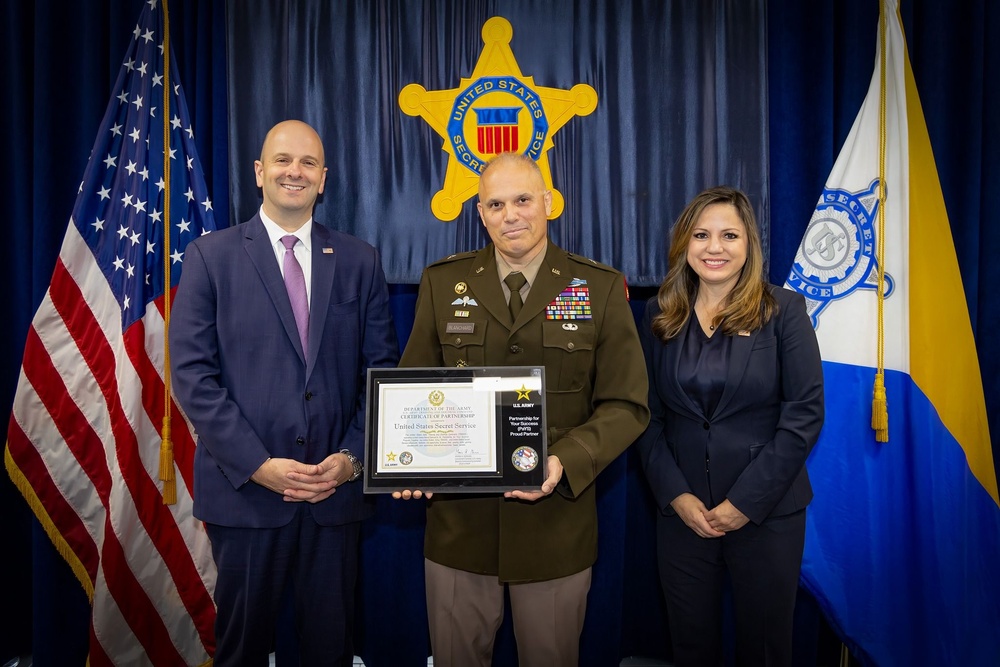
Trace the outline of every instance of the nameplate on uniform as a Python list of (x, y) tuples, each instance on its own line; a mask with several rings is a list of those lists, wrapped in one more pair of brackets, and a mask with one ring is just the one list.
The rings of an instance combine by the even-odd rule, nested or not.
[(538, 491), (546, 477), (547, 443), (544, 366), (503, 367), (373, 368), (368, 370), (364, 479), (364, 493), (385, 493), (404, 490), (462, 493), (500, 493), (513, 490)]
[(446, 333), (453, 334), (470, 334), (474, 333), (475, 327), (475, 323), (459, 322), (450, 322), (446, 324)]

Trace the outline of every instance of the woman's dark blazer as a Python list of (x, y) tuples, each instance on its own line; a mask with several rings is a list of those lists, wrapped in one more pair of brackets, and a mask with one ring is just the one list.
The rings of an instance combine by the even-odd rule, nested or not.
[(649, 300), (639, 333), (647, 362), (651, 422), (636, 444), (659, 509), (665, 516), (675, 513), (669, 503), (684, 492), (693, 493), (710, 509), (727, 499), (756, 525), (769, 517), (789, 514), (805, 508), (813, 494), (804, 463), (819, 434), (824, 418), (823, 376), (818, 344), (801, 294), (771, 286), (779, 311), (759, 331), (733, 333), (727, 382), (714, 415), (709, 419), (680, 386), (676, 377), (682, 344), (677, 338), (665, 343), (653, 335), (650, 322), (659, 312), (656, 296)]

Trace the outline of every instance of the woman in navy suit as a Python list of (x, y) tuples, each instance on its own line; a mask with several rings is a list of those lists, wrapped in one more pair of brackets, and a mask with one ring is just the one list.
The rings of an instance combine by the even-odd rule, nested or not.
[(704, 191), (687, 205), (672, 229), (668, 273), (657, 294), (648, 303), (640, 332), (650, 381), (649, 404), (653, 419), (636, 444), (659, 510), (657, 528), (658, 565), (667, 606), (675, 666), (719, 666), (722, 660), (722, 593), (727, 576), (732, 583), (738, 665), (791, 665), (793, 613), (805, 534), (805, 508), (813, 496), (804, 463), (821, 430), (824, 414), (822, 366), (816, 338), (801, 295), (766, 283), (759, 230), (746, 194), (721, 186)]

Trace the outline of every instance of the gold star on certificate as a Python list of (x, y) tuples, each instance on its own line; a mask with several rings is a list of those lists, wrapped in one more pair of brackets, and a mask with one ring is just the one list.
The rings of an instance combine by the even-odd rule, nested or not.
[(397, 455), (393, 452), (389, 452), (387, 455), (387, 461), (395, 461)]
[(527, 389), (523, 383), (521, 388), (516, 390), (517, 392), (517, 401), (524, 400), (530, 400), (530, 396), (531, 390)]
[(422, 117), (444, 140), (443, 149), (449, 156), (443, 187), (431, 199), (431, 211), (441, 221), (451, 221), (459, 216), (463, 203), (477, 193), (479, 176), (486, 163), (500, 152), (514, 152), (526, 154), (537, 162), (547, 189), (552, 191), (551, 219), (558, 217), (564, 208), (564, 197), (553, 188), (547, 152), (554, 145), (553, 135), (575, 116), (586, 116), (597, 108), (597, 93), (591, 86), (579, 83), (568, 90), (536, 86), (533, 77), (523, 76), (510, 47), (513, 31), (511, 24), (503, 17), (493, 17), (484, 24), (482, 31), (484, 47), (470, 78), (461, 78), (458, 88), (428, 92), (421, 84), (409, 84), (400, 91), (398, 103), (405, 114)]

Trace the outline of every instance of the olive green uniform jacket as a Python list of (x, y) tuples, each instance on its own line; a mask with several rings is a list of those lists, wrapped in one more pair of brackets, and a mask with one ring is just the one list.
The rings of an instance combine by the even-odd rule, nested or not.
[[(543, 365), (546, 370), (548, 453), (558, 456), (565, 469), (562, 480), (554, 493), (531, 504), (497, 495), (437, 494), (428, 502), (425, 556), (434, 562), (465, 571), (498, 576), (501, 582), (542, 581), (575, 574), (591, 566), (597, 558), (597, 519), (594, 482), (598, 474), (617, 457), (642, 433), (649, 420), (645, 363), (629, 305), (624, 277), (616, 270), (562, 250), (549, 242), (543, 262), (516, 322), (512, 322), (497, 271), (493, 244), (479, 251), (454, 255), (425, 268), (419, 289), (413, 329), (400, 364), (405, 367)], [(592, 319), (548, 320), (546, 309), (574, 279), (583, 280), (589, 290)], [(474, 324), (472, 333), (447, 333), (448, 323)], [(455, 316), (456, 311), (468, 311), (468, 317)]]

